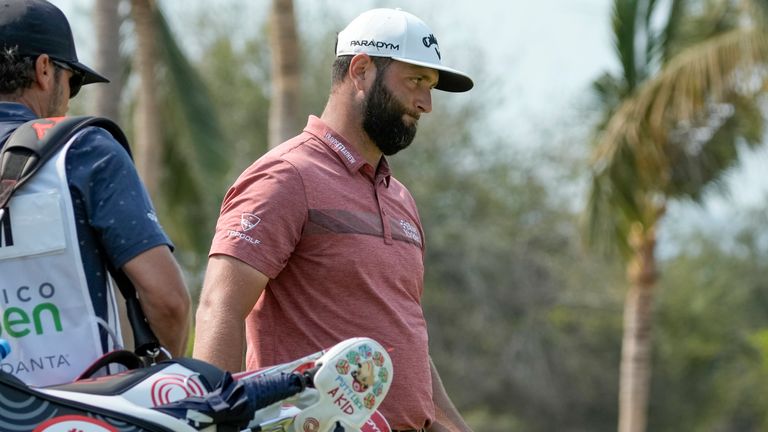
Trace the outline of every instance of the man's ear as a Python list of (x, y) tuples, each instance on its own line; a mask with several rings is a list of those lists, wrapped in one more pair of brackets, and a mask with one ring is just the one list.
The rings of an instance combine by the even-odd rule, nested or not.
[(36, 83), (43, 91), (47, 91), (54, 87), (55, 83), (55, 74), (56, 70), (51, 58), (46, 54), (41, 54), (35, 61), (35, 79)]
[(376, 68), (370, 56), (366, 54), (357, 54), (351, 59), (348, 73), (351, 80), (357, 90), (365, 90), (372, 84), (374, 77), (375, 79)]

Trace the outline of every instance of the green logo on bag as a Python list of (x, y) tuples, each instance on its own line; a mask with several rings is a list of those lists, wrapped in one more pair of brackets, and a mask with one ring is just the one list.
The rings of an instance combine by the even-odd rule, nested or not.
[(0, 293), (4, 305), (14, 304), (14, 306), (2, 307), (0, 318), (0, 336), (6, 335), (15, 338), (21, 338), (31, 334), (41, 335), (45, 333), (45, 330), (53, 328), (57, 332), (62, 332), (62, 327), (59, 309), (55, 304), (49, 301), (55, 294), (55, 287), (50, 283), (45, 282), (36, 289), (26, 286), (22, 286), (16, 289), (1, 289)]

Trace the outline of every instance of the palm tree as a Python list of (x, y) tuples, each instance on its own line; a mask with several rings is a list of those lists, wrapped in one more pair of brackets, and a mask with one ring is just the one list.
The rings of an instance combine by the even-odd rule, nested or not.
[(103, 116), (118, 122), (120, 117), (119, 104), (123, 86), (122, 72), (123, 70), (120, 52), (120, 28), (121, 20), (118, 10), (120, 0), (96, 0), (94, 6), (94, 24), (96, 35), (96, 43), (95, 69), (110, 79), (110, 84), (94, 86), (94, 99), (92, 112), (96, 115)]
[(231, 144), (226, 141), (218, 119), (218, 115), (205, 82), (179, 45), (169, 24), (160, 8), (154, 8), (160, 71), (156, 75), (160, 113), (163, 125), (160, 141), (154, 144), (161, 148), (159, 155), (163, 168), (159, 190), (162, 199), (158, 204), (161, 218), (172, 222), (165, 225), (169, 234), (182, 252), (182, 263), (200, 270), (205, 262), (220, 204), (231, 179), (226, 178), (230, 162), (226, 155)]
[[(765, 35), (764, 15), (755, 1), (733, 2), (726, 0), (671, 0), (669, 10), (661, 10), (656, 0), (613, 0), (613, 25), (616, 51), (622, 66), (620, 76), (605, 75), (594, 83), (606, 111), (605, 119), (596, 129), (591, 186), (586, 218), (590, 242), (602, 240), (618, 247), (624, 257), (629, 288), (625, 299), (619, 398), (619, 432), (641, 432), (646, 429), (651, 367), (651, 332), (653, 299), (659, 276), (656, 257), (657, 232), (669, 201), (677, 199), (700, 200), (707, 186), (717, 184), (724, 171), (737, 161), (737, 144), (742, 141), (754, 146), (762, 139), (763, 119), (754, 96), (764, 87), (760, 67), (768, 57), (768, 42)], [(664, 24), (656, 27), (659, 16)]]
[(156, 3), (152, 0), (131, 0), (131, 13), (135, 27), (136, 47), (136, 52), (134, 56), (134, 68), (139, 73), (138, 106), (135, 114), (134, 137), (135, 159), (141, 176), (150, 194), (157, 202), (160, 198), (158, 190), (160, 181), (162, 141), (160, 121), (160, 110), (158, 96), (158, 81), (156, 76), (159, 59), (156, 14)]
[[(93, 86), (94, 99), (91, 112), (95, 115), (109, 118), (115, 121), (120, 121), (120, 96), (123, 90), (123, 60), (120, 54), (120, 32), (121, 18), (119, 14), (120, 0), (95, 0), (93, 17), (96, 36), (96, 42), (95, 69), (110, 79), (110, 84)], [(124, 345), (133, 348), (134, 344), (132, 329), (129, 324), (125, 301), (122, 296), (117, 296), (118, 311)]]
[[(130, 72), (139, 74), (139, 85), (132, 112), (125, 113), (122, 120), (133, 119), (133, 128), (125, 128), (132, 141), (133, 151), (138, 170), (153, 198), (165, 227), (177, 247), (177, 255), (186, 269), (193, 273), (199, 271), (208, 247), (220, 200), (224, 192), (228, 163), (224, 155), (227, 147), (206, 85), (180, 47), (164, 16), (160, 4), (155, 0), (130, 0), (131, 18), (134, 24), (134, 33), (123, 36), (135, 38), (133, 55), (133, 67)], [(119, 35), (118, 0), (97, 0), (94, 18), (99, 34), (96, 64), (101, 65), (98, 70), (109, 71), (114, 84), (99, 87), (110, 87), (109, 96), (97, 97), (96, 113), (112, 117), (117, 109), (123, 88), (121, 76), (126, 70), (126, 63), (119, 58), (120, 41), (113, 39)]]
[(294, 9), (292, 0), (273, 0), (271, 11), (269, 31), (272, 62), (272, 95), (269, 116), (269, 135), (268, 144), (270, 148), (295, 135), (300, 129), (298, 114), (300, 109), (301, 74), (299, 60), (300, 54)]

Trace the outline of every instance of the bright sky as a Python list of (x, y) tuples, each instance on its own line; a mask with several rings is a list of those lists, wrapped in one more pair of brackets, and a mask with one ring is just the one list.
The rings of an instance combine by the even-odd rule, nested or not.
[[(464, 71), (475, 77), (477, 90), (457, 97), (482, 98), (488, 109), (487, 123), (492, 134), (509, 136), (511, 145), (547, 146), (546, 137), (560, 137), (575, 125), (584, 124), (583, 104), (589, 96), (589, 84), (604, 71), (618, 68), (613, 53), (610, 25), (611, 0), (464, 0), (382, 1), (295, 0), (298, 23), (304, 35), (324, 25), (324, 13), (331, 10), (346, 22), (369, 7), (400, 7), (424, 19), (430, 26), (439, 40), (445, 64)], [(729, 175), (729, 182), (735, 191), (731, 201), (710, 198), (705, 211), (673, 207), (667, 222), (679, 228), (692, 222), (697, 224), (728, 223), (738, 211), (732, 208), (759, 205), (768, 198), (768, 182), (761, 175), (768, 163), (768, 150), (746, 154), (745, 167)], [(234, 0), (216, 0), (216, 16), (227, 20), (236, 35), (238, 30), (247, 34), (258, 30), (268, 11), (270, 1)], [(94, 0), (52, 0), (73, 20), (80, 58), (88, 62), (93, 50), (89, 14)], [(195, 34), (183, 33), (202, 11), (209, 10), (213, 2), (206, 0), (159, 0), (170, 16), (174, 29), (183, 41), (195, 41)], [(194, 52), (194, 46), (183, 46), (189, 52)]]

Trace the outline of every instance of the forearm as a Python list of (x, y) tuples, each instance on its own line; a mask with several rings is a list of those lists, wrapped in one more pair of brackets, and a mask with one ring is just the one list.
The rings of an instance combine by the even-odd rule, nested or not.
[(159, 246), (146, 251), (134, 258), (124, 265), (123, 269), (134, 285), (143, 311), (150, 326), (162, 345), (174, 356), (180, 356), (184, 354), (190, 326), (191, 310), (191, 300), (184, 283), (181, 271), (167, 246)]
[(450, 399), (444, 387), (438, 372), (430, 357), (431, 375), (432, 379), (433, 401), (435, 408), (436, 417), (434, 422), (428, 429), (429, 432), (471, 432), (472, 430), (466, 423)]
[(210, 363), (222, 369), (233, 372), (242, 370), (244, 330), (244, 321), (235, 317), (228, 317), (220, 313), (212, 304), (201, 302), (196, 314), (195, 339), (193, 357)]
[(267, 277), (248, 265), (234, 258), (222, 255), (216, 255), (210, 258), (198, 308), (196, 313), (194, 357), (208, 362), (228, 371), (241, 371), (242, 367), (245, 320), (268, 282)]
[(190, 324), (190, 304), (187, 297), (180, 299), (178, 304), (171, 307), (149, 304), (142, 302), (142, 307), (151, 328), (157, 337), (161, 345), (167, 349), (173, 357), (180, 357), (184, 355), (189, 334)]

